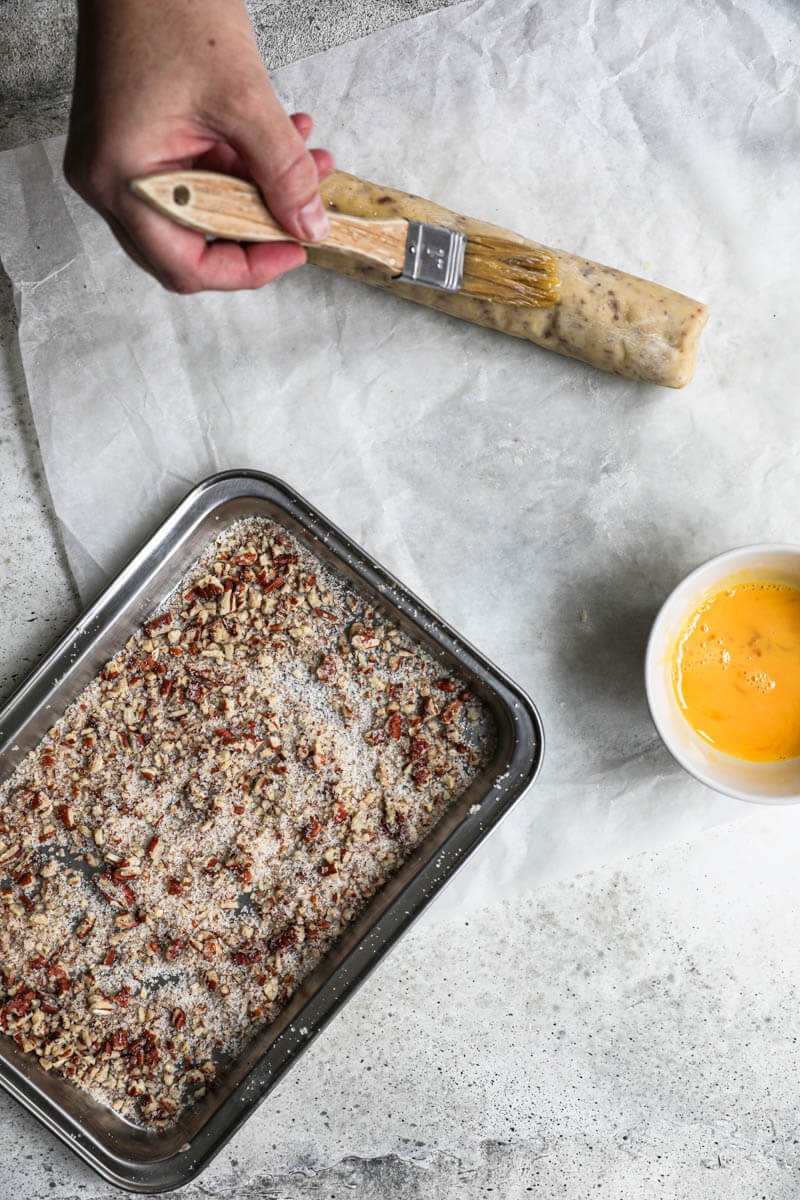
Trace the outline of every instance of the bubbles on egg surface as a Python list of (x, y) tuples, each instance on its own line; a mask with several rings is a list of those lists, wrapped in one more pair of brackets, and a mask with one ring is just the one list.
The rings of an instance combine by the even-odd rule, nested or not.
[(697, 645), (693, 647), (685, 647), (679, 659), (679, 670), (690, 670), (699, 668), (718, 667), (725, 669), (731, 664), (731, 652), (727, 649), (724, 639), (720, 638), (713, 642), (704, 639)]
[(767, 694), (775, 688), (776, 682), (765, 671), (751, 671), (742, 672), (744, 679), (757, 691), (762, 694)]

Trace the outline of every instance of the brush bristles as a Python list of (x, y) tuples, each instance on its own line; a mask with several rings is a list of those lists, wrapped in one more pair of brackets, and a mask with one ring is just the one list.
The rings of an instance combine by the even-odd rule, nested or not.
[(504, 304), (533, 307), (550, 307), (559, 301), (558, 259), (546, 251), (536, 251), (509, 240), (491, 237), (469, 235), (467, 242), (461, 291), (470, 296)]

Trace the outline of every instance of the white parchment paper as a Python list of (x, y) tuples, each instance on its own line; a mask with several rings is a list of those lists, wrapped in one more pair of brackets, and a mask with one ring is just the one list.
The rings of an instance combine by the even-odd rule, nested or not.
[(316, 114), (318, 137), (344, 168), (686, 291), (712, 307), (694, 383), (679, 393), (633, 384), (307, 267), (258, 294), (171, 297), (125, 259), (101, 220), (68, 191), (60, 175), (61, 140), (4, 154), (0, 171), (0, 247), (18, 299), (22, 353), (48, 480), (78, 583), (87, 600), (195, 482), (219, 468), (254, 467), (285, 477), (522, 683), (541, 707), (549, 740), (542, 778), (435, 908), (438, 916), (519, 893), (549, 880), (678, 838), (746, 810), (691, 782), (668, 758), (647, 716), (640, 669), (648, 627), (666, 592), (698, 561), (730, 546), (756, 540), (799, 540), (797, 379), (800, 374), (800, 110), (796, 14), (788, 0), (621, 2), (488, 0), (463, 4), (284, 68), (274, 78), (284, 103)]

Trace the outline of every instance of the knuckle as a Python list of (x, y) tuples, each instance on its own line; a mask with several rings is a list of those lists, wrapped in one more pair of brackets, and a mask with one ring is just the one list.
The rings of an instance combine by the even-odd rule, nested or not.
[(226, 90), (224, 102), (228, 112), (235, 122), (244, 123), (251, 123), (257, 121), (263, 115), (265, 108), (264, 83), (260, 77), (256, 79), (246, 73), (231, 79)]
[(165, 282), (167, 289), (179, 295), (185, 296), (194, 294), (202, 290), (202, 284), (197, 280), (191, 276), (186, 274), (175, 275), (167, 276)]
[(317, 188), (318, 178), (313, 160), (307, 151), (301, 150), (287, 159), (273, 163), (271, 190), (285, 197), (300, 201), (310, 198)]
[(248, 278), (242, 285), (242, 290), (253, 291), (257, 291), (273, 282), (274, 276), (271, 275), (267, 278)]
[(98, 159), (93, 159), (87, 163), (74, 166), (73, 173), (76, 182), (72, 184), (80, 194), (93, 199), (101, 199), (108, 193), (111, 182), (111, 172), (104, 162)]
[(84, 136), (82, 131), (71, 129), (65, 150), (62, 165), (64, 176), (68, 184), (80, 195), (86, 199), (100, 198), (109, 188), (113, 175), (113, 153), (109, 153), (110, 147), (101, 145), (97, 138)]
[(63, 167), (64, 177), (71, 188), (84, 199), (91, 202), (97, 194), (94, 187), (95, 183), (99, 182), (94, 176), (90, 178), (85, 162), (75, 155), (67, 153), (64, 158)]

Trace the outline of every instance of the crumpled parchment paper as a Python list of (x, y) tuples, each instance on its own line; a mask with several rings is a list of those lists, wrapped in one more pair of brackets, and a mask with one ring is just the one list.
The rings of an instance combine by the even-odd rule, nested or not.
[(549, 744), (541, 779), (434, 908), (439, 916), (496, 900), (739, 815), (747, 810), (695, 784), (672, 763), (649, 722), (642, 686), (642, 656), (651, 619), (669, 589), (698, 561), (733, 545), (759, 540), (798, 540), (800, 107), (795, 14), (790, 3), (620, 2), (484, 0), (447, 9), (282, 69), (274, 79), (284, 104), (316, 114), (318, 137), (343, 168), (667, 284), (711, 305), (694, 383), (679, 393), (633, 384), (307, 267), (257, 294), (169, 296), (124, 257), (102, 221), (66, 188), (60, 174), (62, 139), (7, 153), (0, 164), (0, 249), (16, 290), (23, 360), (49, 484), (80, 590), (88, 600), (195, 481), (218, 469), (251, 466), (286, 478), (522, 683), (541, 707)]

